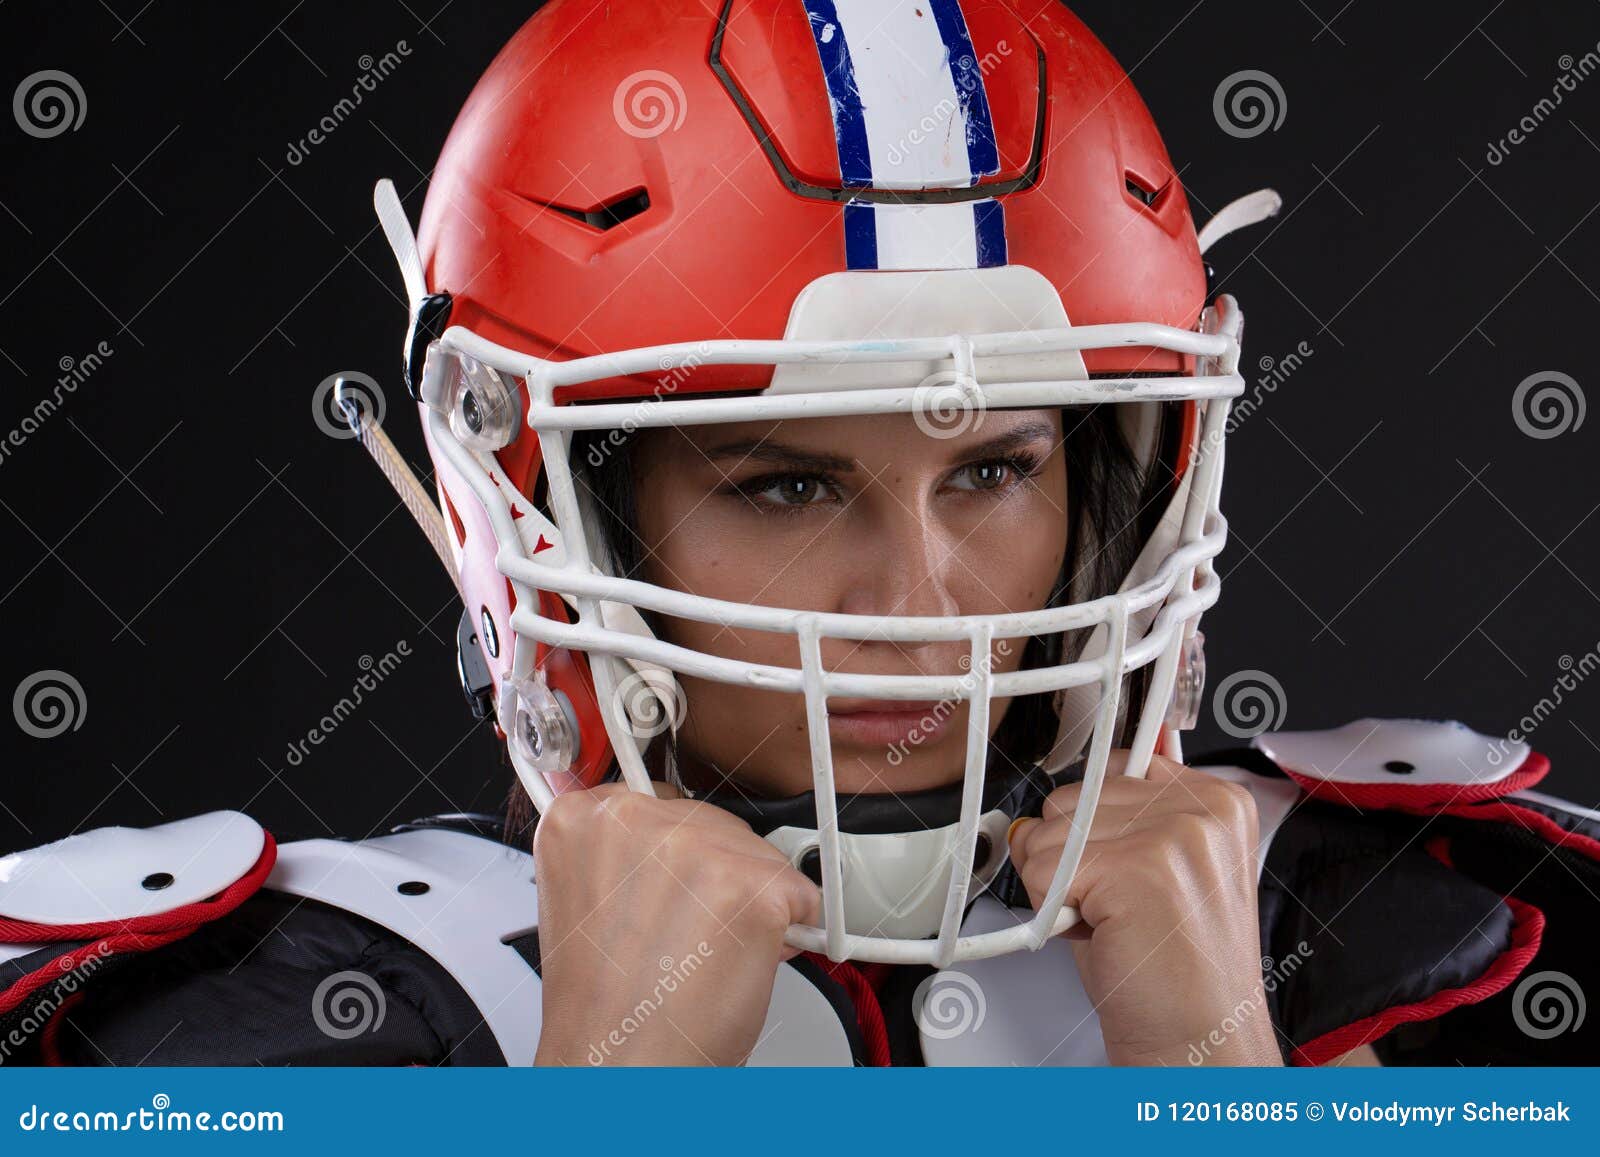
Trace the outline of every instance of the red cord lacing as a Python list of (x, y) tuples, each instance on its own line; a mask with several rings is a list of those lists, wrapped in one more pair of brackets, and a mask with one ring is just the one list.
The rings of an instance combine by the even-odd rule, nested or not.
[(263, 849), (257, 861), (245, 875), (211, 898), (151, 916), (77, 924), (47, 925), (0, 916), (0, 943), (46, 943), (82, 939), (88, 941), (0, 991), (0, 1013), (12, 1011), (38, 989), (96, 957), (102, 958), (123, 952), (152, 950), (183, 938), (205, 924), (231, 912), (259, 889), (275, 865), (276, 844), (270, 833), (264, 832)]
[(834, 962), (819, 953), (806, 952), (805, 956), (818, 966), (832, 979), (844, 987), (855, 1009), (857, 1022), (867, 1053), (867, 1065), (874, 1067), (890, 1067), (892, 1062), (885, 1022), (877, 991), (892, 970), (893, 965), (882, 963), (864, 963), (859, 966), (848, 961)]

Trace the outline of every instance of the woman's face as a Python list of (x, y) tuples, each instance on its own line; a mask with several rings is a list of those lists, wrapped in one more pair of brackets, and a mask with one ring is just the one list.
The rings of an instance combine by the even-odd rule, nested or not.
[[(735, 602), (867, 616), (954, 616), (1030, 611), (1046, 606), (1062, 566), (1068, 530), (1066, 479), (1060, 411), (988, 411), (974, 428), (946, 438), (927, 435), (909, 414), (756, 422), (646, 431), (634, 444), (639, 534), (646, 557), (641, 578), (665, 587)], [(687, 703), (677, 747), (685, 779), (698, 788), (718, 787), (727, 779), (757, 793), (784, 797), (809, 790), (813, 781), (804, 697), (680, 676)], [(833, 698), (829, 703), (835, 778), (840, 792), (902, 792), (943, 785), (960, 779), (965, 761), (967, 702), (873, 702)], [(821, 659), (830, 671), (895, 675), (963, 675), (971, 668), (967, 642), (824, 641)], [(669, 641), (694, 650), (756, 664), (799, 667), (798, 641), (792, 636), (666, 618), (660, 631)], [(997, 640), (990, 657), (995, 673), (1018, 669), (1025, 640)], [(1004, 717), (1007, 701), (996, 699), (989, 719), (991, 736)]]

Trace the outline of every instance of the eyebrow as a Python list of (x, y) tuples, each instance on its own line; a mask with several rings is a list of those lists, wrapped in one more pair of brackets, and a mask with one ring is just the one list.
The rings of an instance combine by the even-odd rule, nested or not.
[[(732, 459), (757, 462), (799, 471), (846, 473), (859, 468), (859, 463), (852, 458), (789, 445), (769, 438), (743, 439), (707, 448), (702, 452), (713, 461)], [(1037, 420), (1026, 422), (982, 442), (960, 447), (954, 459), (969, 461), (1000, 457), (1042, 439), (1054, 444), (1058, 437), (1055, 427), (1049, 422)]]

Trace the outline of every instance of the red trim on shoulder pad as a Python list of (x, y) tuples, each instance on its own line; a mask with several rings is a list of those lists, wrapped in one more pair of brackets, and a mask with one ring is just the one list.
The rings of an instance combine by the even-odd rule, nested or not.
[(49, 925), (0, 918), (0, 942), (47, 944), (85, 939), (82, 945), (57, 957), (0, 992), (0, 1013), (10, 1012), (46, 983), (72, 972), (96, 957), (103, 958), (120, 953), (152, 950), (188, 936), (203, 925), (227, 915), (260, 889), (275, 864), (277, 847), (271, 833), (263, 831), (263, 849), (256, 863), (246, 874), (211, 898), (150, 916), (82, 924)]
[(1500, 992), (1521, 974), (1540, 949), (1546, 918), (1540, 910), (1508, 895), (1504, 901), (1514, 915), (1510, 947), (1496, 959), (1478, 980), (1467, 986), (1440, 991), (1422, 1001), (1390, 1008), (1325, 1034), (1295, 1049), (1291, 1055), (1291, 1063), (1303, 1066), (1316, 1066), (1325, 1064), (1357, 1048), (1377, 1040), (1401, 1024), (1434, 1019), (1461, 1006), (1478, 1003)]
[(1313, 798), (1362, 810), (1393, 810), (1418, 814), (1455, 813), (1456, 808), (1500, 798), (1513, 792), (1530, 788), (1542, 780), (1549, 771), (1549, 759), (1531, 750), (1520, 767), (1497, 781), (1473, 784), (1434, 783), (1430, 784), (1408, 784), (1401, 782), (1378, 784), (1340, 782), (1306, 775), (1280, 765), (1281, 771)]
[(818, 966), (832, 979), (844, 987), (854, 1006), (869, 1065), (873, 1067), (888, 1067), (892, 1064), (885, 1020), (874, 985), (881, 983), (888, 970), (869, 964), (859, 966), (849, 961), (833, 962), (821, 953), (805, 952), (805, 956)]
[(60, 1050), (60, 1034), (67, 1018), (65, 1014), (85, 1000), (87, 993), (79, 991), (66, 998), (46, 1023), (40, 1035), (40, 1052), (44, 1065), (54, 1067), (64, 1067), (66, 1063)]

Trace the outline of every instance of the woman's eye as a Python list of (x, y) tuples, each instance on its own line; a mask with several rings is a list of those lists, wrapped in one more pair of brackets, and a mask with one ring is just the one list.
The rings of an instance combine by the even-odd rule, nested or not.
[(751, 492), (756, 499), (776, 505), (801, 506), (814, 504), (828, 498), (828, 490), (820, 479), (796, 476), (773, 480), (763, 488)]
[(956, 489), (977, 491), (998, 489), (1011, 481), (1014, 471), (1010, 465), (1002, 462), (973, 463), (958, 470), (951, 480), (952, 486)]

